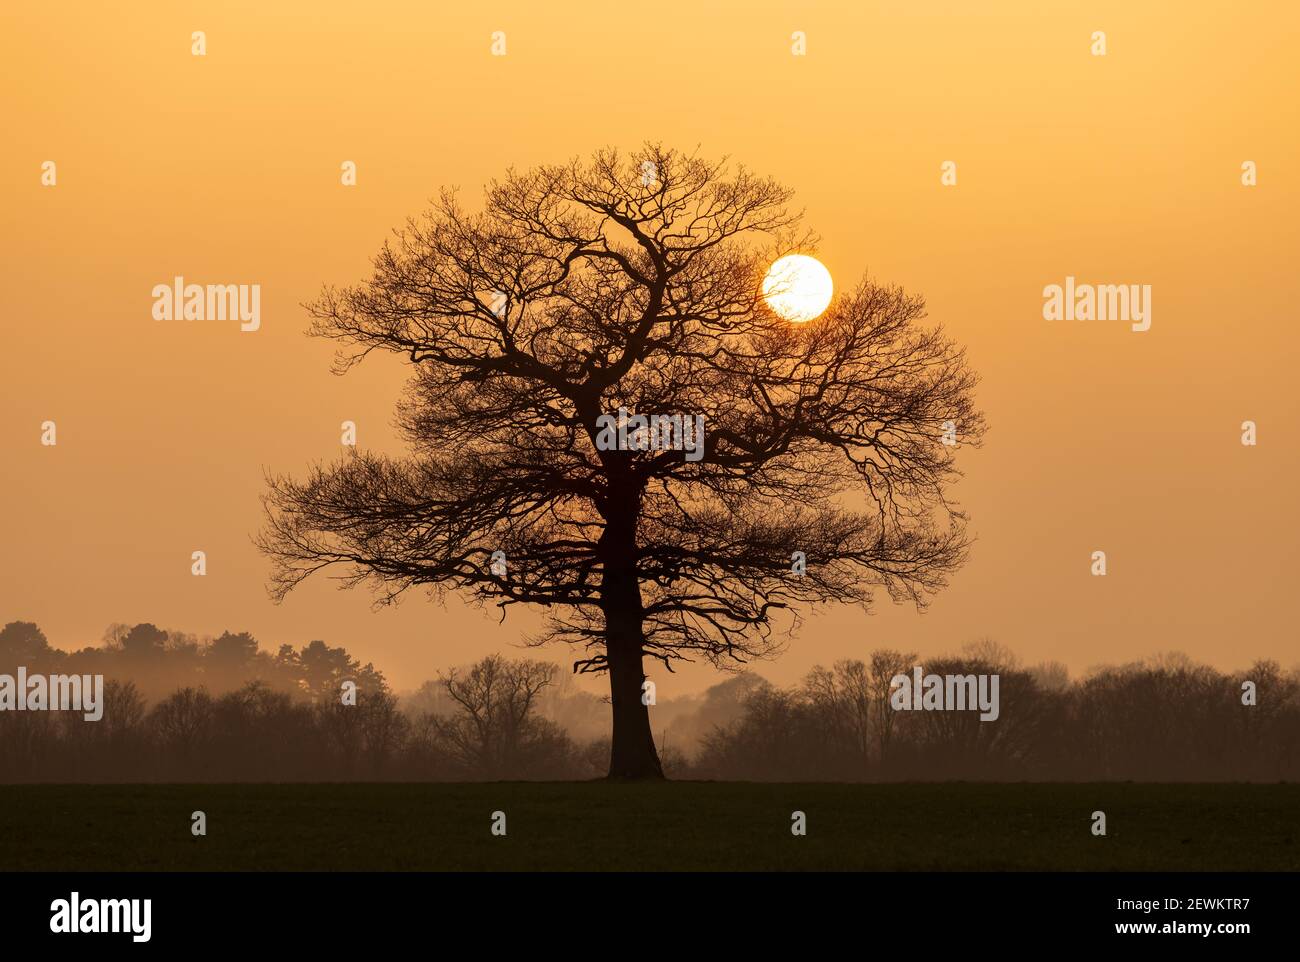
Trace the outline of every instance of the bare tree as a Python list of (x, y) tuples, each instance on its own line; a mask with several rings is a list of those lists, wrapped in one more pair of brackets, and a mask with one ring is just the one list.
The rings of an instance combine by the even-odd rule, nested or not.
[[(603, 150), (588, 161), (510, 173), (488, 187), (484, 212), (467, 214), (451, 192), (380, 251), (368, 282), (343, 290), (329, 288), (310, 306), (315, 334), (340, 341), (339, 371), (380, 349), (408, 360), (413, 375), (397, 421), (413, 451), (405, 460), (359, 452), (302, 479), (270, 477), (262, 546), (275, 560), (272, 591), (278, 599), (322, 567), (342, 566), (350, 585), (369, 580), (386, 602), (417, 586), (464, 589), (485, 602), (542, 604), (551, 614), (539, 643), (560, 639), (586, 647), (574, 669), (609, 672), (613, 721), (610, 777), (663, 777), (642, 695), (645, 656), (733, 664), (777, 651), (776, 628), (797, 628), (800, 607), (827, 601), (869, 605), (876, 591), (921, 605), (965, 556), (965, 521), (945, 494), (956, 472), (946, 433), (976, 445), (984, 432), (964, 354), (937, 329), (922, 328), (923, 300), (865, 279), (811, 323), (791, 324), (769, 308), (760, 290), (773, 257), (813, 245), (786, 207), (790, 191), (749, 171), (652, 145), (629, 156)], [(701, 455), (639, 435), (621, 449), (601, 443), (609, 414), (627, 412), (705, 419)], [(806, 557), (806, 574), (791, 570), (796, 550)]]
[(892, 680), (898, 675), (910, 672), (916, 662), (916, 653), (902, 653), (889, 649), (881, 649), (871, 653), (869, 673), (869, 684), (879, 763), (883, 770), (887, 767), (890, 746), (895, 729), (896, 715), (890, 701), (893, 690)]
[(153, 707), (149, 716), (164, 747), (175, 752), (182, 764), (189, 764), (198, 757), (199, 749), (210, 737), (214, 711), (213, 698), (202, 688), (185, 687)]
[(830, 723), (837, 734), (851, 744), (860, 768), (865, 771), (872, 749), (872, 718), (874, 706), (871, 675), (866, 664), (862, 660), (847, 659), (836, 662), (831, 670), (817, 665), (807, 676), (804, 682), (805, 695)]
[(524, 660), (508, 660), (498, 656), (488, 656), (463, 673), (453, 670), (440, 680), (458, 709), (451, 717), (438, 720), (438, 732), (461, 768), (480, 777), (499, 778), (525, 769), (530, 750), (559, 735), (558, 727), (536, 715), (539, 696), (555, 679), (556, 665)]

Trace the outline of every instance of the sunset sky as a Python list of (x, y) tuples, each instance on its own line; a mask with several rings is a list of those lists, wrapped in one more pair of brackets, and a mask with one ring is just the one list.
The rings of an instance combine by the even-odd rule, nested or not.
[[(304, 303), (325, 285), (359, 282), (386, 236), (448, 184), (476, 208), (485, 181), (506, 171), (651, 140), (741, 162), (792, 187), (839, 290), (866, 273), (926, 296), (931, 318), (967, 347), (990, 429), (984, 449), (965, 453), (958, 496), (977, 538), (970, 561), (924, 615), (879, 599), (873, 615), (839, 607), (815, 613), (763, 675), (790, 683), (814, 665), (888, 646), (934, 655), (989, 636), (1031, 662), (1059, 659), (1075, 671), (1176, 649), (1225, 669), (1265, 656), (1296, 665), (1297, 500), (1296, 267), (1300, 220), (1297, 38), (1300, 8), (1279, 2), (1166, 5), (1085, 2), (609, 3), (261, 3), (6, 4), (0, 15), (4, 117), (0, 388), (0, 621), (33, 620), (62, 648), (96, 643), (109, 623), (146, 621), (201, 634), (250, 630), (267, 650), (320, 638), (376, 663), (399, 689), (516, 642), (538, 622), (519, 608), (504, 622), (452, 599), (444, 609), (417, 596), (375, 613), (369, 593), (315, 578), (277, 607), (266, 596), (269, 562), (253, 547), (266, 471), (293, 473), (340, 454), (340, 421), (357, 421), (359, 445), (399, 453), (390, 421), (406, 374), (393, 359), (373, 357), (343, 378), (330, 374), (331, 345), (305, 337)], [(242, 334), (236, 322), (155, 322), (150, 290), (179, 274), (196, 283), (261, 284), (261, 330)], [(1042, 288), (1070, 276), (1082, 283), (1152, 285), (1152, 329), (1137, 334), (1123, 321), (1044, 321)], [(659, 682), (660, 698), (700, 689), (720, 677), (705, 666)], [(191, 576), (191, 551), (207, 551), (208, 576)], [(1258, 446), (1241, 445), (1242, 421), (1258, 422)], [(1089, 574), (1094, 550), (1108, 553), (1107, 577)], [(357, 186), (340, 185), (340, 164), (357, 163)], [(44, 420), (57, 422), (57, 446), (39, 443)], [(1242, 162), (1257, 163), (1258, 186), (1242, 186)], [(491, 55), (492, 31), (506, 32), (507, 56)], [(41, 164), (57, 163), (57, 186), (41, 186)], [(940, 185), (943, 162), (957, 163), (957, 185)], [(791, 55), (792, 32), (806, 32), (807, 55)], [(190, 54), (195, 30), (206, 31), (207, 55)], [(1097, 30), (1106, 31), (1107, 55), (1089, 52)]]

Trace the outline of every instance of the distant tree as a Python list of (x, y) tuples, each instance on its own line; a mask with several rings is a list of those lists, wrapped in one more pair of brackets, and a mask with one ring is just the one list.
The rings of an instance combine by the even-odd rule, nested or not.
[(21, 665), (31, 668), (48, 664), (57, 659), (62, 653), (51, 647), (42, 631), (35, 623), (14, 621), (7, 624), (0, 631), (0, 666), (8, 667)]
[(891, 746), (897, 718), (896, 713), (889, 701), (893, 692), (892, 680), (898, 675), (910, 673), (916, 663), (917, 653), (903, 653), (890, 649), (882, 649), (871, 652), (869, 668), (869, 685), (878, 759), (882, 769), (888, 766)]
[[(876, 591), (921, 605), (966, 555), (965, 520), (948, 498), (956, 448), (940, 442), (954, 425), (963, 445), (978, 445), (984, 429), (963, 353), (937, 329), (922, 328), (923, 299), (864, 280), (809, 324), (791, 324), (769, 308), (760, 289), (774, 257), (812, 245), (786, 206), (791, 193), (770, 179), (654, 145), (627, 157), (603, 150), (589, 161), (511, 173), (489, 187), (483, 214), (466, 213), (451, 194), (379, 252), (370, 281), (346, 290), (327, 289), (310, 308), (315, 333), (341, 343), (340, 371), (375, 351), (391, 351), (412, 364), (412, 380), (398, 422), (414, 453), (404, 460), (357, 452), (300, 480), (271, 477), (261, 547), (274, 559), (273, 594), (279, 599), (316, 571), (339, 564), (352, 584), (369, 580), (386, 602), (417, 586), (463, 589), (485, 602), (543, 605), (551, 616), (545, 636), (586, 646), (578, 670), (608, 672), (613, 716), (610, 777), (662, 778), (643, 695), (644, 657), (729, 664), (772, 653), (777, 614), (824, 601), (869, 605)], [(699, 461), (676, 445), (609, 447), (605, 421), (620, 410), (706, 420)], [(806, 574), (791, 571), (796, 549), (806, 556)]]
[(1066, 665), (1058, 661), (1041, 662), (1029, 669), (1029, 673), (1038, 687), (1046, 691), (1059, 692), (1066, 690), (1070, 683), (1069, 669)]
[(160, 659), (166, 647), (168, 633), (149, 623), (142, 623), (134, 626), (121, 638), (121, 652), (134, 660)]
[(226, 631), (210, 643), (205, 652), (205, 658), (216, 664), (227, 665), (243, 668), (249, 665), (258, 653), (258, 642), (250, 633), (242, 632), (236, 634)]
[(381, 691), (387, 688), (383, 675), (371, 664), (362, 665), (359, 660), (350, 655), (344, 647), (332, 647), (320, 640), (314, 640), (298, 651), (289, 645), (282, 645), (275, 661), (277, 670), (291, 681), (295, 688), (317, 704), (340, 703), (344, 681), (356, 683), (358, 691)]
[(200, 749), (206, 745), (211, 735), (214, 716), (214, 701), (205, 689), (188, 687), (178, 691), (155, 706), (150, 713), (150, 719), (164, 749), (172, 753), (179, 764), (187, 767), (199, 761)]
[(987, 666), (997, 669), (1013, 670), (1019, 667), (1019, 658), (1009, 647), (991, 638), (985, 637), (965, 644), (962, 648), (962, 656), (968, 660), (983, 662)]
[(867, 665), (860, 660), (846, 659), (835, 663), (831, 670), (817, 665), (807, 676), (804, 683), (805, 694), (826, 721), (829, 729), (826, 734), (844, 739), (858, 757), (861, 769), (865, 770), (866, 764), (874, 749), (872, 728), (873, 700), (870, 674)]
[(567, 741), (558, 727), (536, 714), (540, 693), (553, 682), (557, 671), (554, 665), (524, 660), (511, 660), (491, 655), (463, 672), (454, 670), (442, 677), (442, 682), (457, 711), (437, 721), (438, 732), (458, 766), (476, 778), (520, 777), (529, 768), (543, 768), (567, 749)]
[(104, 715), (101, 720), (107, 735), (110, 739), (123, 738), (137, 731), (146, 714), (146, 703), (135, 685), (131, 681), (108, 680), (105, 685), (104, 694)]
[(233, 633), (225, 631), (201, 650), (201, 664), (204, 681), (213, 691), (226, 691), (240, 687), (264, 673), (259, 670), (259, 646), (257, 640), (247, 632)]
[(394, 757), (404, 745), (410, 733), (410, 723), (404, 714), (399, 710), (397, 697), (390, 692), (380, 690), (360, 693), (358, 708), (361, 724), (363, 753), (371, 774), (378, 776), (387, 770)]

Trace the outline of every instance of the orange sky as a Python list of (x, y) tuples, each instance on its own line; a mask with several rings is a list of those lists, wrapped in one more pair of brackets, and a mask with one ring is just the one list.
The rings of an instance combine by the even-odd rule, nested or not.
[[(991, 432), (957, 492), (978, 538), (971, 561), (924, 617), (882, 601), (873, 617), (838, 608), (813, 617), (782, 657), (759, 670), (789, 682), (814, 665), (886, 645), (935, 653), (989, 635), (1031, 660), (1060, 659), (1076, 670), (1175, 648), (1225, 668), (1263, 656), (1300, 661), (1295, 625), (1297, 445), (1295, 267), (1299, 218), (1296, 44), (1300, 10), (1293, 3), (791, 2), (787, 3), (270, 3), (6, 4), (0, 14), (4, 119), (0, 387), (1, 620), (35, 620), (64, 648), (97, 641), (107, 623), (144, 621), (201, 633), (249, 629), (268, 647), (320, 637), (376, 662), (400, 688), (517, 640), (535, 622), (411, 599), (376, 615), (367, 595), (317, 578), (277, 607), (265, 598), (268, 564), (253, 547), (264, 470), (292, 471), (337, 454), (340, 421), (356, 420), (362, 445), (394, 450), (390, 419), (404, 376), (394, 361), (373, 359), (342, 379), (329, 374), (330, 345), (305, 338), (302, 304), (324, 284), (357, 282), (388, 231), (450, 183), (475, 203), (484, 180), (505, 170), (650, 139), (738, 159), (794, 188), (837, 284), (850, 287), (864, 270), (927, 296), (931, 316), (968, 347)], [(180, 273), (193, 282), (261, 284), (262, 330), (241, 334), (236, 324), (154, 322), (150, 289)], [(1070, 275), (1083, 282), (1151, 284), (1154, 322), (1144, 334), (1117, 322), (1045, 322), (1041, 289)], [(714, 673), (688, 669), (659, 694), (702, 688)], [(1090, 552), (1108, 552), (1108, 577), (1089, 575)], [(1259, 446), (1240, 445), (1242, 420), (1259, 422)], [(191, 577), (190, 552), (207, 551), (209, 576)], [(58, 446), (40, 445), (40, 423), (57, 421)], [(942, 161), (958, 163), (958, 186), (940, 186)], [(342, 161), (358, 164), (358, 186), (339, 185)], [(1241, 186), (1242, 161), (1258, 163), (1258, 187)], [(491, 31), (506, 31), (507, 56), (490, 55)], [(1108, 55), (1090, 55), (1092, 31), (1107, 32)], [(190, 55), (192, 31), (207, 32), (207, 56)], [(790, 55), (793, 30), (807, 32), (807, 56)], [(40, 186), (44, 160), (57, 163), (57, 187)]]

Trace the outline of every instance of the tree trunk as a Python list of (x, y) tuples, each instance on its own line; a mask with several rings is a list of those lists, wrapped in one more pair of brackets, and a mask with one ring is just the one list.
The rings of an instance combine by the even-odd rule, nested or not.
[(663, 773), (652, 734), (647, 705), (642, 702), (642, 686), (645, 679), (639, 622), (633, 635), (625, 629), (607, 634), (607, 649), (612, 707), (612, 746), (609, 779), (664, 779)]
[(612, 743), (609, 779), (664, 779), (650, 725), (648, 707), (643, 701), (643, 610), (631, 538), (626, 538), (623, 550), (612, 550), (605, 566), (602, 589), (602, 607), (605, 623), (605, 638), (612, 707)]
[(606, 512), (607, 523), (598, 548), (602, 563), (601, 607), (604, 618), (606, 654), (612, 705), (612, 741), (609, 780), (662, 780), (664, 776), (650, 727), (648, 706), (642, 702), (644, 633), (643, 624), (644, 612), (640, 589), (637, 555), (636, 532), (640, 508), (640, 489), (625, 477), (611, 480), (611, 494)]

